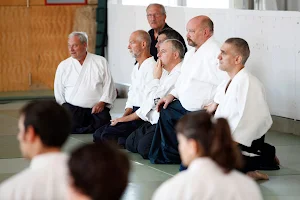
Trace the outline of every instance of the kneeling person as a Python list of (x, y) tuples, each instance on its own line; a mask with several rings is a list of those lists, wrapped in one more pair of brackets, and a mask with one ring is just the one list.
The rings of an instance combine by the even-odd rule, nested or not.
[(55, 99), (60, 104), (67, 108), (71, 112), (73, 121), (72, 133), (76, 134), (85, 133), (93, 133), (96, 129), (109, 122), (111, 118), (109, 111), (116, 97), (116, 90), (110, 72), (108, 68), (106, 59), (104, 57), (87, 52), (87, 45), (88, 39), (86, 33), (82, 32), (74, 32), (69, 35), (68, 43), (68, 47), (71, 57), (61, 62), (58, 67), (56, 72), (54, 86)]
[(229, 78), (219, 85), (213, 103), (205, 108), (211, 113), (215, 112), (215, 118), (223, 117), (228, 119), (234, 141), (238, 143), (242, 151), (245, 162), (245, 166), (242, 171), (246, 173), (250, 171), (249, 175), (254, 176), (255, 179), (269, 179), (266, 175), (257, 172), (253, 173), (252, 171), (259, 169), (262, 150), (264, 143), (264, 136), (272, 124), (272, 120), (266, 100), (266, 95), (263, 86), (259, 80), (247, 71), (244, 66), (250, 54), (248, 43), (244, 40), (240, 38), (231, 38), (226, 40), (221, 48), (221, 52), (218, 57), (220, 64), (220, 69), (227, 72), (230, 78)]
[[(129, 88), (128, 97), (125, 108), (124, 117), (129, 115), (135, 112), (141, 105), (145, 100), (145, 95), (143, 94), (146, 86), (149, 82), (153, 80), (153, 70), (156, 64), (156, 62), (150, 53), (150, 45), (151, 41), (150, 37), (148, 33), (142, 30), (139, 30), (132, 33), (129, 39), (129, 43), (128, 48), (130, 52), (137, 62), (132, 71), (131, 76), (131, 85)], [(115, 126), (111, 126), (111, 123), (108, 123), (95, 131), (94, 136), (94, 142), (100, 141), (111, 140), (118, 141), (119, 145), (123, 146), (128, 135), (133, 131), (143, 124), (143, 121), (133, 121), (129, 123), (119, 123)]]
[(121, 122), (126, 122), (134, 120), (142, 120), (147, 121), (146, 123), (130, 134), (126, 141), (126, 149), (133, 152), (138, 152), (143, 158), (148, 159), (148, 154), (151, 146), (152, 140), (155, 130), (156, 124), (159, 118), (159, 113), (155, 110), (156, 102), (167, 94), (174, 89), (175, 84), (180, 74), (181, 64), (185, 52), (184, 50), (184, 46), (179, 40), (173, 39), (166, 39), (160, 46), (160, 51), (158, 54), (158, 62), (153, 72), (154, 80), (148, 84), (145, 91), (145, 95), (147, 98), (139, 109), (134, 113), (128, 116), (112, 120), (112, 125)]

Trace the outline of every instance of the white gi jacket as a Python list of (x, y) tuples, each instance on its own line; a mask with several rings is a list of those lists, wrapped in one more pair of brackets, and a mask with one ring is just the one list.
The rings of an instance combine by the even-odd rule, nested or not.
[(153, 57), (150, 57), (145, 60), (144, 60), (139, 69), (139, 62), (135, 65), (131, 74), (131, 84), (129, 88), (128, 97), (125, 108), (133, 108), (133, 106), (138, 107), (140, 107), (145, 99), (144, 91), (147, 84), (154, 79), (153, 76), (153, 70), (156, 64), (156, 62)]
[(241, 173), (235, 170), (233, 170), (226, 175), (217, 164), (209, 158), (205, 157), (194, 159), (187, 170), (179, 173), (172, 178), (163, 183), (155, 192), (151, 200), (263, 200), (259, 189), (256, 183), (252, 179)]
[(9, 179), (3, 182), (0, 186), (0, 199), (3, 200), (66, 200), (68, 192), (67, 188), (68, 184), (68, 175), (67, 164), (68, 156), (63, 153), (46, 153), (34, 157), (31, 162), (30, 167), (15, 175)]
[(111, 108), (113, 103), (117, 96), (115, 87), (107, 62), (105, 58), (101, 56), (93, 54), (87, 52), (86, 58), (81, 66), (78, 60), (71, 57), (61, 62), (58, 67), (56, 72), (54, 84), (54, 92), (56, 100), (59, 104), (67, 103), (84, 108), (91, 108), (100, 101), (106, 102), (108, 108)]
[(266, 100), (265, 92), (263, 86), (259, 80), (251, 74), (244, 68), (237, 73), (232, 80), (225, 94), (225, 89), (230, 79), (225, 80), (218, 86), (217, 93), (214, 99), (215, 102), (219, 104), (214, 117), (218, 118), (222, 117), (227, 119), (229, 123), (233, 138), (237, 142), (246, 146), (250, 147), (253, 140), (258, 139), (264, 135), (272, 125), (272, 120)]
[(194, 111), (202, 109), (206, 105), (212, 102), (216, 91), (217, 87), (226, 76), (224, 72), (219, 69), (218, 64), (218, 60), (217, 58), (220, 52), (220, 48), (216, 41), (211, 37), (195, 52), (195, 48), (190, 49), (185, 55), (183, 63), (181, 69), (181, 73), (175, 85), (175, 89), (171, 91), (171, 94), (179, 100), (184, 108), (189, 111)]
[(144, 95), (145, 93), (146, 99), (142, 104), (140, 108), (136, 111), (136, 113), (141, 119), (145, 121), (149, 121), (151, 124), (155, 124), (158, 122), (159, 116), (159, 112), (156, 111), (156, 106), (154, 103), (154, 99), (157, 98), (162, 98), (168, 94), (170, 93), (170, 91), (174, 89), (175, 85), (176, 82), (180, 74), (182, 61), (175, 66), (169, 74), (168, 73), (168, 72), (164, 70), (164, 71), (161, 78), (159, 79), (153, 79), (150, 83), (146, 85)]

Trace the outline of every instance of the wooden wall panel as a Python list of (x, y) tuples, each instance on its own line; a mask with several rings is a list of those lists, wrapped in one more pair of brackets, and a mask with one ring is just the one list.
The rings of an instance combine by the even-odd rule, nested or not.
[(30, 20), (30, 27), (31, 31), (30, 38), (30, 46), (32, 46), (30, 59), (31, 65), (32, 79), (32, 83), (31, 88), (36, 89), (53, 88), (53, 82), (55, 74), (56, 69), (58, 65), (61, 61), (65, 59), (69, 56), (67, 46), (67, 41), (68, 35), (72, 30), (74, 18), (74, 14), (79, 7), (77, 6), (46, 6), (42, 7), (31, 7)]
[(89, 40), (88, 43), (88, 51), (92, 53), (96, 52), (95, 51), (96, 39), (96, 10), (97, 6), (85, 6), (87, 7), (82, 7), (77, 9), (75, 13), (74, 23), (73, 30), (76, 31), (83, 31), (87, 33), (88, 35)]
[[(0, 0), (0, 6), (27, 6), (27, 0)], [(45, 5), (45, 0), (29, 0), (29, 6), (44, 5)]]
[[(0, 0), (0, 6), (27, 6), (27, 0)], [(29, 0), (29, 6), (44, 5), (45, 5), (45, 0)], [(98, 4), (98, 0), (88, 0), (88, 5), (96, 5)]]
[(29, 23), (27, 19), (28, 17), (28, 10), (24, 7), (14, 7), (14, 10), (10, 7), (0, 7), (0, 61), (0, 91), (11, 91), (17, 88), (20, 90), (29, 90), (29, 74), (30, 70), (29, 57)]
[(53, 83), (56, 69), (59, 63), (68, 57), (67, 42), (68, 34), (74, 30), (79, 30), (86, 31), (89, 36), (89, 51), (94, 52), (95, 36), (96, 29), (95, 22), (95, 6), (32, 6), (28, 8), (25, 6), (0, 6), (0, 87), (0, 91), (19, 91), (41, 89), (53, 89)]

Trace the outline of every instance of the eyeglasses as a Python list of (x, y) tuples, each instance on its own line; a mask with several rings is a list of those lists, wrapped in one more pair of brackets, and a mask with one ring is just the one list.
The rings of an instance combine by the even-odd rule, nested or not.
[(146, 18), (151, 18), (152, 17), (156, 18), (164, 14), (159, 13), (156, 13), (154, 14), (149, 14), (145, 15), (148, 17)]

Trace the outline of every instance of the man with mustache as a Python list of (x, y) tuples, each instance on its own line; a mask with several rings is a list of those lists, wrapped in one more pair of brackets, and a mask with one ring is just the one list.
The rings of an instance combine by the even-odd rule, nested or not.
[[(125, 110), (123, 117), (127, 116), (135, 112), (142, 104), (145, 100), (144, 90), (146, 86), (149, 82), (153, 80), (153, 70), (156, 65), (154, 58), (150, 55), (150, 46), (151, 40), (149, 34), (145, 31), (141, 30), (137, 30), (130, 35), (128, 47), (129, 51), (136, 60), (137, 62), (132, 71), (131, 76), (131, 86), (129, 87), (128, 98), (126, 103)], [(104, 141), (108, 140), (117, 141), (120, 146), (124, 146), (126, 139), (129, 134), (140, 126), (145, 122), (141, 120), (133, 121), (126, 123), (121, 122), (114, 126), (111, 126), (111, 123), (107, 123), (107, 124), (97, 129), (93, 136), (94, 138), (94, 142), (100, 141)]]
[(221, 82), (226, 74), (218, 68), (218, 62), (217, 57), (219, 53), (219, 46), (212, 36), (213, 36), (214, 28), (212, 20), (206, 16), (197, 16), (190, 20), (187, 25), (187, 40), (189, 45), (194, 47), (186, 53), (184, 59), (181, 70), (181, 73), (175, 85), (175, 88), (166, 96), (159, 101), (157, 105), (157, 110), (160, 111), (160, 116), (156, 128), (149, 154), (149, 158), (152, 163), (179, 163), (181, 162), (178, 150), (178, 142), (176, 137), (176, 133), (174, 128), (177, 121), (185, 114), (189, 112), (203, 109), (207, 105), (212, 102), (217, 87)]

